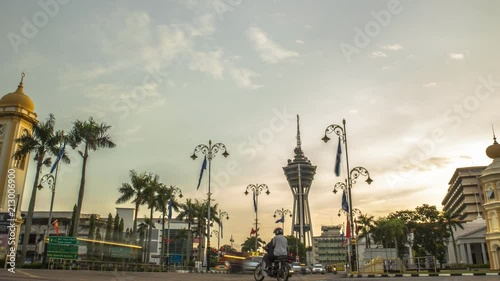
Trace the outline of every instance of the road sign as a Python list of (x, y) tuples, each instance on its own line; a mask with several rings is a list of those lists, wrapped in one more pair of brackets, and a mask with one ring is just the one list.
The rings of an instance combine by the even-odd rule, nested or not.
[(49, 244), (47, 250), (47, 252), (70, 253), (75, 254), (79, 253), (78, 252), (78, 246), (76, 245), (53, 244)]
[(49, 243), (67, 245), (75, 245), (78, 243), (76, 237), (58, 236), (50, 236), (49, 239)]
[(126, 258), (132, 257), (131, 256), (131, 248), (123, 247), (112, 247), (111, 250), (111, 257)]
[(52, 258), (67, 259), (77, 260), (78, 258), (78, 254), (64, 253), (60, 253), (48, 252), (47, 255), (48, 258)]

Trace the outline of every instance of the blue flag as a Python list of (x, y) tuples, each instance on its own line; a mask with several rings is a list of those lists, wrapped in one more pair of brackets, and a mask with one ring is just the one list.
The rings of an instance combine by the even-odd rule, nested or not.
[(349, 211), (349, 205), (348, 205), (346, 192), (344, 189), (342, 197), (342, 209), (347, 212)]
[(65, 147), (66, 143), (65, 142), (59, 152), (58, 156), (55, 161), (51, 168), (50, 173), (54, 173), (53, 172), (56, 168), (58, 164), (58, 163), (63, 156), (64, 155)]
[(172, 216), (172, 200), (169, 200), (168, 205), (168, 219), (170, 220)]
[(341, 156), (342, 152), (341, 145), (341, 140), (339, 136), (339, 139), (338, 146), (337, 150), (335, 166), (335, 174), (337, 177), (340, 176), (340, 170)]
[(284, 216), (283, 216), (274, 223), (281, 223), (279, 222), (284, 223), (284, 219), (285, 221)]
[(199, 180), (198, 182), (197, 189), (199, 189), (201, 182), (204, 171), (205, 169), (206, 171), (207, 165), (207, 159), (206, 154), (201, 168)]

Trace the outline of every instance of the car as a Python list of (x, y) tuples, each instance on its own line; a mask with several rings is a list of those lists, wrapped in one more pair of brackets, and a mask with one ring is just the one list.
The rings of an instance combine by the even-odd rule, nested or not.
[(323, 265), (321, 264), (314, 264), (313, 268), (312, 269), (312, 273), (315, 274), (317, 273), (324, 274), (326, 273), (326, 271)]
[(311, 272), (310, 268), (309, 268), (304, 264), (299, 263), (301, 262), (292, 262), (291, 266), (294, 273), (306, 274), (310, 274)]
[(262, 261), (263, 257), (264, 256), (254, 256), (249, 259), (245, 260), (243, 266), (243, 271), (246, 272), (253, 272), (258, 264)]
[(215, 270), (221, 272), (225, 272), (229, 270), (229, 262), (219, 262), (214, 266)]

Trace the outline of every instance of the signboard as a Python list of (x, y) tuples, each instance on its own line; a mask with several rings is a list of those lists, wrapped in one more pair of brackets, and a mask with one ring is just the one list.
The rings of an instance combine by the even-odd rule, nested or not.
[(49, 239), (49, 244), (54, 244), (71, 245), (75, 245), (77, 244), (77, 240), (76, 237), (60, 236), (50, 236)]
[(127, 258), (131, 257), (131, 248), (121, 247), (112, 247), (111, 250), (111, 257), (123, 258)]
[(179, 254), (170, 254), (169, 257), (169, 263), (178, 263), (178, 264), (182, 263), (182, 256)]
[(47, 247), (47, 258), (74, 259), (78, 259), (78, 252), (79, 248), (77, 244), (78, 244), (76, 237), (56, 236), (50, 236), (48, 240), (49, 243)]

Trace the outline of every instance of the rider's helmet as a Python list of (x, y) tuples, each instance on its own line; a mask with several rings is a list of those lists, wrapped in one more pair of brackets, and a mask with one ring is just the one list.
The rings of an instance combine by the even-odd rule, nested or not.
[(279, 227), (278, 228), (274, 228), (276, 229), (272, 232), (276, 235), (282, 235), (283, 233), (283, 229)]

